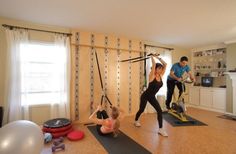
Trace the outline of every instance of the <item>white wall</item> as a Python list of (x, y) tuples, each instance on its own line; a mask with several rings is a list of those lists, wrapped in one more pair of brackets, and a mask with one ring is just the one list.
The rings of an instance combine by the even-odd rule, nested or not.
[[(236, 43), (230, 43), (232, 44), (227, 44), (227, 49), (226, 60), (227, 70), (229, 70), (236, 69), (236, 59), (235, 61), (236, 53)], [(227, 76), (226, 84), (227, 86), (226, 93), (227, 97), (226, 95), (227, 100), (226, 107), (226, 112), (232, 113), (233, 111), (233, 100), (232, 87), (232, 83), (231, 79)]]

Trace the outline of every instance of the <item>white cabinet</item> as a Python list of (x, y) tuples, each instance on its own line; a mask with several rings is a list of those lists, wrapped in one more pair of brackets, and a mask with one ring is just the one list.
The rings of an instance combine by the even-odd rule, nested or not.
[(212, 95), (213, 108), (220, 110), (221, 110), (225, 111), (226, 105), (226, 89), (222, 89), (218, 88), (220, 89), (214, 89)]
[(196, 87), (192, 86), (194, 87), (190, 87), (189, 96), (190, 96), (190, 100), (189, 104), (192, 105), (197, 106), (201, 108), (217, 111), (223, 112), (225, 111), (226, 101), (226, 89), (224, 88), (205, 87)]
[(213, 101), (212, 103), (213, 100), (212, 95), (212, 91), (214, 91), (210, 88), (201, 88), (200, 91), (200, 105), (204, 107), (212, 107)]
[(189, 103), (195, 105), (200, 105), (200, 87), (193, 87), (189, 88)]

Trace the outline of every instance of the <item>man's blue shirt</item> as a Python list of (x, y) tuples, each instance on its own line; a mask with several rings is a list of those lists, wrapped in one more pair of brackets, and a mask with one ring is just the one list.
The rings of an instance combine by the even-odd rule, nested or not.
[[(184, 73), (185, 72), (189, 72), (190, 71), (190, 67), (187, 65), (183, 67), (180, 66), (179, 61), (177, 64), (176, 62), (173, 66), (172, 64), (171, 71), (174, 71), (174, 75), (179, 78), (181, 78)], [(171, 78), (169, 74), (168, 79), (173, 80), (174, 80), (172, 77)]]

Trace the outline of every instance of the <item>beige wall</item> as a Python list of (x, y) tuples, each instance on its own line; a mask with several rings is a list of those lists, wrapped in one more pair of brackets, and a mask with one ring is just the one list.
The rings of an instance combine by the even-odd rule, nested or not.
[(183, 56), (187, 56), (189, 60), (188, 65), (191, 66), (191, 53), (189, 49), (187, 49), (175, 48), (175, 49), (172, 53), (172, 62), (174, 63), (179, 62), (180, 58)]
[[(6, 55), (6, 41), (3, 29), (1, 27), (0, 29), (0, 106), (3, 106), (4, 102), (5, 90), (4, 91), (5, 83), (5, 69), (6, 61), (5, 63)], [(2, 24), (1, 18), (0, 20), (0, 24)]]
[[(228, 44), (227, 47), (227, 53), (226, 57), (227, 65), (227, 70), (231, 70), (236, 68), (236, 59), (235, 61), (236, 53), (236, 43), (231, 43), (233, 44)], [(226, 92), (227, 90), (227, 97), (226, 112), (232, 113), (233, 111), (233, 103), (232, 86), (232, 82), (230, 78), (228, 76), (226, 82), (227, 87)]]
[(227, 70), (231, 70), (236, 68), (236, 59), (235, 61), (236, 53), (236, 43), (231, 43), (233, 44), (228, 44), (227, 47), (227, 58), (226, 56), (227, 60)]

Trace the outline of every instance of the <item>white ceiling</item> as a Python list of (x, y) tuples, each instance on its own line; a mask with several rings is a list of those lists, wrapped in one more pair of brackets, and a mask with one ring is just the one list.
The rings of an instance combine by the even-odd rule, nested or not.
[(236, 40), (236, 0), (0, 0), (0, 16), (5, 17), (34, 22), (36, 23), (81, 29), (96, 32), (140, 39), (157, 42), (164, 44), (173, 45), (186, 48), (190, 48), (221, 43), (227, 41)]

